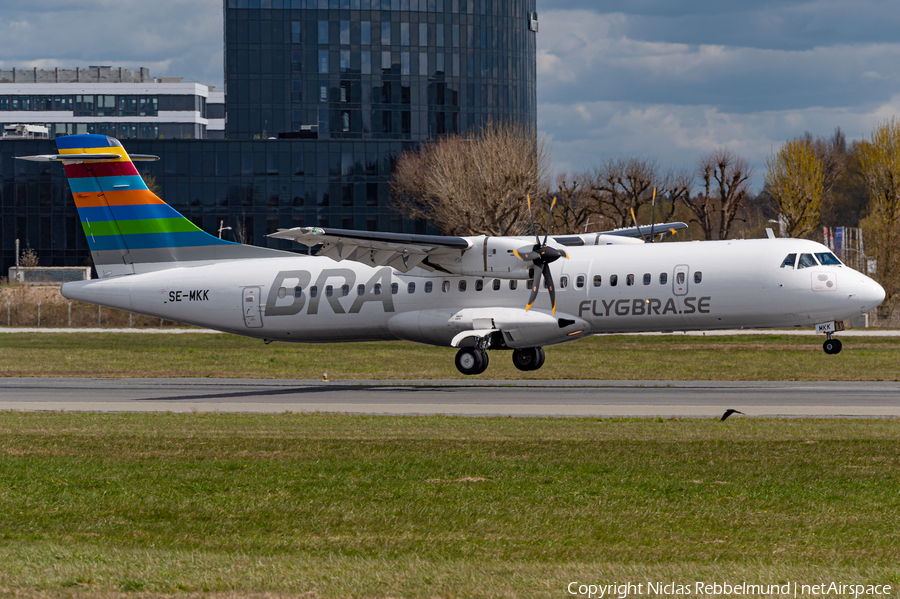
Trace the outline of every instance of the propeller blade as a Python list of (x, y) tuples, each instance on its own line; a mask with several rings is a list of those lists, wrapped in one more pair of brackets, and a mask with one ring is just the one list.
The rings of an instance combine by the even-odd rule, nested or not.
[(555, 288), (549, 265), (550, 264), (543, 264), (542, 270), (545, 270), (544, 275), (547, 280), (547, 286), (549, 293), (552, 309), (552, 313), (555, 318), (556, 299)]
[(526, 194), (528, 208), (533, 228), (533, 231), (535, 235), (537, 244), (540, 244), (540, 240), (537, 228), (535, 223), (530, 200), (530, 194)]
[(526, 312), (530, 309), (534, 303), (537, 297), (540, 286), (543, 271), (543, 267), (541, 268), (536, 268), (535, 271), (535, 278), (534, 278), (531, 292), (528, 303), (526, 307)]
[(646, 238), (642, 231), (641, 232), (640, 226), (636, 218), (634, 209), (632, 206), (631, 210), (631, 214), (633, 218), (636, 227), (643, 240), (646, 242)]
[(650, 243), (653, 243), (655, 238), (654, 232), (655, 222), (655, 200), (657, 192), (656, 186), (653, 191), (651, 206), (651, 222), (650, 239)]
[(537, 252), (530, 246), (526, 246), (517, 250), (513, 250), (514, 254), (519, 258), (524, 261), (533, 261), (538, 259), (542, 256)]
[(548, 220), (548, 224), (547, 228), (545, 232), (545, 237), (542, 245), (546, 245), (548, 239), (550, 227), (552, 222), (552, 216), (553, 210), (557, 202), (557, 198), (554, 197), (550, 208)]

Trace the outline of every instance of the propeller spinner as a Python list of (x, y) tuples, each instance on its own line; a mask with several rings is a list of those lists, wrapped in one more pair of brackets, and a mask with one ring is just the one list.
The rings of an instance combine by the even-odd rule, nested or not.
[(548, 220), (548, 226), (542, 243), (535, 223), (530, 200), (530, 195), (527, 196), (528, 207), (536, 240), (535, 246), (526, 246), (514, 251), (515, 255), (524, 261), (531, 261), (535, 266), (535, 274), (530, 296), (526, 307), (526, 311), (532, 307), (538, 295), (542, 278), (546, 278), (552, 309), (552, 313), (555, 317), (556, 300), (555, 287), (549, 265), (561, 257), (569, 258), (565, 252), (554, 248), (547, 245), (550, 226), (552, 222), (552, 213), (557, 201), (554, 196), (550, 209)]

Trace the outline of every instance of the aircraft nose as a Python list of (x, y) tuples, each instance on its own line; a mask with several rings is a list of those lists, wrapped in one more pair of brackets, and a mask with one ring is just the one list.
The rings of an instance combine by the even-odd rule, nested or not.
[(865, 313), (871, 311), (883, 302), (885, 298), (885, 291), (883, 287), (872, 279), (865, 278), (859, 283), (858, 294), (858, 298), (861, 311)]

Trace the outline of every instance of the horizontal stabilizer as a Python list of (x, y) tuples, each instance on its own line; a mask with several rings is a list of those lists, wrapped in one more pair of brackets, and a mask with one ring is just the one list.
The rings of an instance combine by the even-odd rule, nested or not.
[[(63, 162), (106, 161), (122, 161), (122, 154), (114, 154), (83, 153), (81, 154), (72, 154), (40, 155), (16, 157), (16, 159), (37, 162)], [(129, 154), (130, 161), (158, 161), (160, 157), (152, 155), (143, 155)]]

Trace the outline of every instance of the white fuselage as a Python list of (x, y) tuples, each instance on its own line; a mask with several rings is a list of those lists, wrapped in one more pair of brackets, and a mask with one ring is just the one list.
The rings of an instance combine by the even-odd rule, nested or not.
[(567, 247), (568, 257), (550, 265), (557, 285), (557, 315), (551, 316), (548, 293), (542, 289), (532, 310), (524, 312), (530, 291), (526, 281), (516, 281), (512, 290), (510, 280), (449, 275), (417, 269), (403, 275), (389, 267), (374, 268), (359, 263), (303, 256), (219, 262), (63, 285), (63, 294), (68, 298), (233, 333), (270, 340), (317, 343), (400, 339), (445, 346), (459, 333), (488, 326), (505, 333), (509, 348), (551, 345), (593, 334), (632, 332), (805, 326), (851, 318), (874, 309), (884, 297), (883, 288), (864, 275), (845, 266), (779, 267), (787, 254), (829, 252), (827, 248), (814, 242), (790, 239)]

